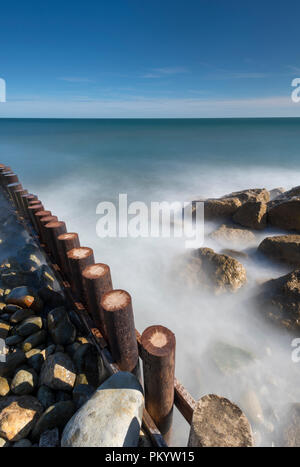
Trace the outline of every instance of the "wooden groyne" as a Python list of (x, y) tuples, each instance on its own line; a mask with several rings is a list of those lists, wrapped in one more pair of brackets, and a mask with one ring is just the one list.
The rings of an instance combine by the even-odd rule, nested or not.
[(57, 279), (69, 302), (98, 350), (109, 373), (114, 374), (121, 370), (132, 372), (141, 379), (141, 367), (143, 368), (145, 400), (145, 407), (142, 426), (156, 447), (166, 447), (171, 434), (174, 403), (187, 422), (191, 424), (196, 402), (175, 376), (175, 335), (168, 329), (160, 325), (148, 327), (142, 335), (135, 329), (134, 316), (130, 294), (123, 290), (114, 290), (108, 265), (95, 262), (93, 250), (80, 245), (79, 234), (72, 232), (68, 232), (65, 223), (46, 208), (38, 197), (24, 189), (18, 177), (11, 168), (0, 163), (0, 184), (16, 211), (18, 218), (46, 255), (48, 262), (54, 271)]

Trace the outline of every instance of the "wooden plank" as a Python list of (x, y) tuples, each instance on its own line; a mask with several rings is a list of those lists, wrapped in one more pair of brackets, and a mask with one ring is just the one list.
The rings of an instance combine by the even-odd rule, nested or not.
[(177, 379), (175, 376), (174, 383), (175, 395), (175, 399), (174, 401), (177, 408), (189, 424), (191, 424), (192, 420), (193, 412), (195, 408), (196, 404), (195, 400), (184, 387)]

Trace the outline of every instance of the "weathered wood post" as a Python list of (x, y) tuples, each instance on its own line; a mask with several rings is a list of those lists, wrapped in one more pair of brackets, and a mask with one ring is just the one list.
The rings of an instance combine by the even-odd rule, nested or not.
[(39, 203), (31, 205), (28, 206), (27, 211), (32, 224), (36, 233), (37, 235), (38, 233), (38, 229), (36, 221), (34, 214), (39, 211), (44, 209), (44, 208), (40, 201)]
[(28, 211), (28, 208), (30, 201), (37, 200), (37, 196), (32, 194), (27, 194), (25, 195), (21, 195), (21, 197), (23, 205), (24, 213), (26, 217), (30, 217), (29, 216), (27, 209)]
[(57, 237), (62, 234), (66, 233), (66, 226), (65, 222), (59, 221), (52, 221), (44, 225), (45, 230), (49, 233), (46, 233), (46, 238), (48, 238), (50, 243), (49, 246), (50, 251), (54, 260), (55, 260), (56, 264), (59, 264), (58, 250)]
[(112, 290), (112, 283), (110, 269), (108, 265), (101, 263), (97, 263), (86, 267), (82, 272), (83, 282), (83, 287), (85, 295), (85, 300), (88, 311), (92, 317), (97, 328), (99, 328), (105, 338), (107, 338), (104, 319), (104, 313), (101, 304), (101, 299), (104, 294)]
[(18, 209), (22, 215), (24, 215), (24, 211), (23, 204), (21, 197), (23, 195), (28, 194), (28, 190), (24, 189), (17, 189), (19, 190), (15, 190), (15, 195)]
[(7, 190), (7, 185), (14, 183), (19, 182), (18, 176), (15, 173), (11, 172), (5, 172), (3, 175), (3, 183), (6, 190)]
[(82, 275), (82, 271), (89, 265), (94, 264), (94, 258), (93, 249), (86, 247), (80, 247), (78, 248), (74, 248), (66, 253), (68, 258), (70, 269), (70, 283), (73, 291), (83, 304), (85, 302), (85, 297), (83, 287)]
[(18, 182), (16, 182), (7, 185), (7, 190), (10, 198), (15, 207), (16, 207), (16, 202), (14, 194), (15, 190), (20, 189), (22, 189), (22, 185)]
[(58, 245), (59, 265), (62, 271), (65, 278), (70, 282), (71, 273), (70, 272), (70, 267), (67, 252), (75, 248), (80, 248), (80, 243), (78, 234), (73, 232), (68, 232), (63, 234), (62, 234), (57, 237)]
[(48, 236), (47, 238), (48, 232), (46, 228), (45, 230), (45, 225), (53, 221), (58, 221), (58, 220), (57, 216), (49, 215), (39, 219), (40, 227), (40, 235), (43, 243), (46, 250), (47, 252), (51, 251), (49, 249), (50, 240), (49, 242)]
[(172, 425), (174, 398), (175, 357), (175, 353), (176, 341), (175, 336), (168, 328), (158, 325), (147, 327), (141, 337), (145, 398), (145, 404), (146, 408), (163, 435), (168, 435)]
[(112, 355), (114, 359), (122, 371), (135, 372), (139, 365), (138, 357), (139, 359), (138, 351), (131, 297), (129, 293), (123, 290), (113, 290), (106, 293), (102, 296), (100, 304), (103, 310), (104, 321), (109, 345)]
[(35, 212), (34, 216), (35, 216), (36, 221), (38, 229), (38, 234), (39, 232), (40, 239), (42, 239), (41, 230), (41, 226), (40, 219), (44, 217), (50, 216), (52, 215), (51, 211), (47, 210), (43, 210)]

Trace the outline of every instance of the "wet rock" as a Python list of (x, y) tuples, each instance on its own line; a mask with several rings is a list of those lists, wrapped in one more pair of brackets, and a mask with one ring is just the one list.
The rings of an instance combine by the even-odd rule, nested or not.
[(245, 203), (250, 201), (253, 202), (268, 202), (270, 199), (270, 195), (269, 191), (264, 188), (263, 189), (257, 188), (255, 189), (250, 189), (234, 192), (229, 194), (222, 197), (222, 199), (226, 199), (234, 197), (240, 199), (241, 203)]
[(108, 376), (103, 364), (101, 357), (94, 346), (90, 344), (83, 344), (78, 348), (74, 354), (73, 359), (77, 370), (78, 380), (79, 381), (84, 384), (89, 384), (97, 388)]
[(25, 353), (21, 350), (17, 350), (13, 353), (11, 353), (7, 355), (5, 363), (0, 361), (0, 376), (12, 376), (17, 368), (23, 363), (26, 361)]
[(29, 308), (36, 312), (41, 312), (43, 304), (41, 300), (35, 292), (28, 287), (24, 286), (25, 287), (19, 287), (12, 289), (10, 293), (5, 297), (5, 302), (8, 304), (17, 305), (24, 309)]
[(79, 342), (74, 342), (74, 343), (67, 346), (66, 347), (66, 352), (72, 359), (74, 355), (77, 350), (81, 345)]
[(14, 394), (19, 395), (25, 395), (30, 394), (34, 391), (36, 387), (38, 382), (38, 378), (36, 372), (32, 369), (20, 369), (15, 375), (12, 381), (11, 385), (11, 389)]
[(33, 316), (35, 316), (33, 310), (20, 308), (14, 312), (11, 316), (10, 318), (10, 322), (13, 324), (16, 324), (24, 320)]
[(55, 401), (55, 393), (48, 387), (44, 385), (42, 385), (41, 387), (40, 385), (37, 395), (37, 397), (39, 401), (43, 406), (46, 409), (51, 406), (54, 405)]
[(228, 256), (215, 253), (212, 249), (206, 248), (201, 248), (194, 251), (184, 259), (180, 267), (180, 274), (189, 285), (208, 289), (218, 295), (228, 292), (235, 292), (247, 283), (246, 271), (244, 267), (240, 262), (233, 258)]
[(56, 397), (55, 401), (57, 402), (66, 401), (72, 400), (72, 398), (71, 394), (64, 391), (57, 391), (56, 393)]
[(238, 407), (227, 399), (211, 394), (203, 397), (199, 400), (194, 411), (188, 445), (190, 447), (253, 447), (253, 438), (250, 425), (246, 417)]
[(23, 337), (26, 337), (31, 335), (37, 332), (43, 327), (43, 322), (40, 316), (33, 316), (35, 317), (30, 317), (21, 322), (21, 323), (16, 329), (17, 334)]
[(47, 337), (47, 334), (45, 330), (42, 330), (38, 332), (29, 336), (28, 338), (24, 340), (22, 346), (22, 351), (27, 352), (41, 344), (45, 342)]
[(6, 305), (5, 303), (5, 306), (3, 310), (6, 313), (12, 314), (11, 315), (20, 310), (22, 310), (22, 308), (18, 306), (14, 305)]
[(264, 418), (262, 408), (259, 400), (256, 394), (253, 390), (247, 390), (246, 392), (242, 394), (241, 401), (241, 405), (247, 415), (253, 424), (258, 425), (262, 425), (264, 422)]
[(56, 447), (60, 446), (59, 432), (58, 428), (54, 428), (54, 429), (46, 431), (45, 432), (41, 434), (39, 442), (39, 447)]
[(1, 279), (3, 282), (5, 286), (12, 289), (23, 285), (28, 283), (28, 280), (25, 274), (21, 271), (8, 271), (6, 272), (1, 274)]
[(32, 447), (32, 444), (30, 440), (26, 439), (21, 439), (23, 440), (18, 441), (15, 443), (14, 443), (13, 447), (23, 447), (21, 448), (28, 447)]
[(300, 403), (294, 403), (290, 408), (286, 417), (283, 428), (282, 443), (283, 447), (300, 447)]
[(229, 226), (224, 224), (215, 231), (210, 234), (210, 238), (217, 242), (221, 245), (225, 247), (234, 248), (240, 247), (244, 248), (252, 246), (256, 244), (256, 238), (255, 234), (251, 231), (245, 228), (234, 226)]
[(60, 307), (53, 310), (49, 312), (47, 319), (48, 329), (52, 338), (54, 343), (64, 345), (72, 344), (75, 340), (76, 336), (76, 330), (74, 325), (72, 324), (64, 307)]
[(253, 362), (255, 358), (253, 354), (246, 350), (237, 346), (233, 346), (225, 342), (217, 342), (211, 347), (210, 353), (214, 362), (220, 371), (225, 374), (231, 373), (240, 369), (248, 365)]
[(237, 210), (242, 204), (240, 200), (235, 197), (224, 199), (209, 199), (204, 202), (204, 210), (205, 220), (210, 220), (230, 218)]
[(60, 307), (64, 305), (65, 303), (65, 299), (61, 293), (57, 292), (46, 286), (44, 286), (38, 290), (38, 293), (40, 297), (45, 304), (53, 309), (54, 308)]
[(246, 252), (242, 251), (235, 250), (229, 249), (224, 249), (219, 253), (221, 254), (229, 256), (239, 260), (244, 259), (248, 259), (249, 257), (249, 256)]
[(29, 396), (9, 396), (0, 400), (0, 436), (10, 441), (18, 441), (28, 436), (37, 420), (43, 412), (43, 408), (36, 398)]
[(296, 270), (288, 274), (277, 279), (273, 279), (264, 283), (260, 287), (256, 298), (258, 306), (264, 316), (276, 323), (288, 329), (298, 331), (300, 326), (300, 270)]
[(87, 384), (80, 384), (76, 386), (75, 387), (73, 391), (73, 402), (75, 403), (76, 409), (79, 409), (83, 404), (89, 400), (94, 393), (95, 392), (95, 388), (94, 387)]
[(139, 440), (138, 447), (144, 448), (148, 448), (153, 447), (153, 446), (150, 439), (147, 435), (143, 429), (141, 429), (140, 434)]
[(10, 392), (10, 381), (9, 379), (4, 377), (0, 377), (0, 397), (4, 397), (8, 395)]
[[(144, 400), (142, 388), (135, 376), (126, 372), (120, 372), (112, 376), (101, 385), (94, 394), (76, 413), (68, 423), (63, 432), (61, 443), (61, 447), (134, 447), (138, 445), (144, 405)], [(96, 430), (93, 428), (97, 426)]]
[(5, 344), (8, 346), (15, 346), (23, 341), (23, 338), (21, 336), (17, 335), (13, 335), (11, 336), (6, 338), (5, 340)]
[(275, 188), (271, 190), (270, 191), (270, 201), (272, 201), (274, 200), (281, 195), (286, 191), (285, 188), (281, 187), (277, 187), (279, 188)]
[(300, 231), (300, 196), (297, 198), (285, 199), (281, 200), (279, 199), (273, 202), (274, 204), (269, 204), (268, 217), (268, 223), (273, 226), (278, 227), (282, 229), (289, 230), (293, 230)]
[(36, 424), (32, 432), (32, 438), (35, 440), (39, 438), (43, 432), (51, 430), (55, 428), (61, 428), (65, 426), (75, 412), (75, 407), (73, 401), (62, 401), (64, 402), (59, 402), (49, 407), (42, 415)]
[(255, 202), (249, 201), (242, 205), (236, 212), (233, 216), (233, 221), (245, 227), (248, 227), (252, 229), (261, 230), (266, 228), (267, 224), (267, 204), (262, 202)]
[(76, 369), (74, 364), (68, 355), (63, 353), (56, 353), (49, 356), (42, 366), (40, 378), (41, 384), (45, 385), (53, 389), (67, 391), (71, 391), (74, 386), (76, 378)]
[(2, 319), (0, 319), (0, 339), (6, 339), (10, 330), (10, 326), (7, 322)]
[(5, 439), (1, 437), (0, 438), (0, 448), (3, 447), (10, 447), (11, 445), (11, 443), (10, 443)]
[(264, 239), (258, 247), (258, 251), (259, 251), (272, 260), (284, 262), (293, 265), (300, 266), (300, 235), (284, 235), (278, 236), (268, 237)]

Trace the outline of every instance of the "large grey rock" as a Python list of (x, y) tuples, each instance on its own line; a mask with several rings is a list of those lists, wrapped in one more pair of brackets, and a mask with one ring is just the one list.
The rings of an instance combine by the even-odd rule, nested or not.
[(40, 383), (49, 387), (56, 390), (68, 391), (72, 390), (75, 384), (76, 376), (76, 369), (73, 362), (67, 354), (61, 353), (56, 353), (49, 356), (42, 366), (40, 377)]
[(268, 237), (263, 240), (259, 246), (258, 250), (272, 260), (284, 262), (293, 265), (300, 266), (300, 235), (284, 235), (278, 236)]
[(37, 420), (43, 412), (43, 408), (36, 398), (29, 396), (9, 396), (0, 400), (0, 436), (10, 441), (18, 441), (28, 436)]
[(238, 407), (227, 399), (219, 396), (210, 394), (203, 397), (199, 400), (194, 411), (192, 421), (190, 434), (188, 444), (189, 447), (253, 447), (253, 438), (250, 425), (246, 417)]
[(61, 401), (63, 402), (58, 402), (48, 408), (42, 415), (39, 419), (34, 428), (32, 432), (32, 438), (35, 440), (39, 438), (41, 434), (45, 432), (53, 429), (57, 427), (59, 428), (63, 428), (75, 412), (75, 404), (71, 401)]
[(64, 307), (56, 308), (49, 312), (47, 319), (48, 329), (52, 338), (53, 342), (56, 344), (67, 345), (71, 344), (75, 341), (76, 335), (76, 331), (75, 327), (70, 320), (67, 312)]
[(130, 373), (124, 372), (120, 372), (112, 376), (101, 385), (95, 393), (76, 413), (68, 423), (63, 432), (61, 444), (64, 447), (134, 447), (138, 445), (144, 405), (144, 400), (142, 388), (135, 376)]

